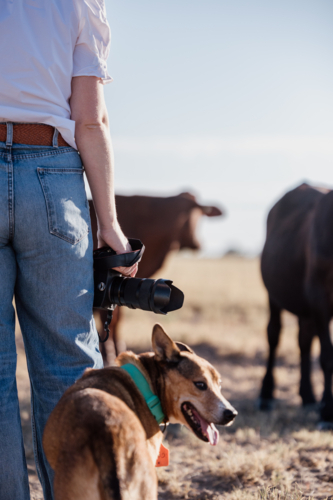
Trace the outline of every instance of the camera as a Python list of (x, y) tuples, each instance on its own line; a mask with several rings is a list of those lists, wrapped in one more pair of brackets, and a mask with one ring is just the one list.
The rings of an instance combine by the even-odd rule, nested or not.
[(108, 323), (105, 327), (106, 331), (112, 318), (112, 312), (116, 305), (128, 307), (132, 309), (139, 309), (165, 315), (167, 313), (181, 308), (184, 301), (184, 296), (183, 292), (173, 285), (171, 280), (161, 279), (156, 279), (136, 278), (126, 277), (113, 269), (116, 267), (130, 267), (141, 260), (145, 248), (141, 241), (136, 239), (128, 239), (132, 248), (132, 252), (118, 255), (112, 248), (106, 246), (94, 251), (94, 308), (105, 309), (109, 311)]

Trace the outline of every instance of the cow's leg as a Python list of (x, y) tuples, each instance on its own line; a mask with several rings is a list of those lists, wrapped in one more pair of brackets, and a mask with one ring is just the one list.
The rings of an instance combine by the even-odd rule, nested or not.
[[(109, 327), (109, 339), (105, 342), (100, 342), (99, 347), (103, 358), (104, 366), (105, 367), (114, 365), (115, 360), (118, 354), (126, 349), (126, 345), (124, 341), (119, 338), (119, 334), (118, 323), (120, 319), (121, 314), (120, 307), (116, 307), (114, 311), (111, 323)], [(95, 309), (94, 312), (94, 317), (97, 329), (102, 339), (104, 338), (106, 334), (104, 330), (104, 325), (107, 319), (107, 310)]]
[(273, 303), (271, 299), (269, 300), (270, 314), (270, 318), (267, 329), (269, 348), (269, 355), (267, 363), (267, 369), (266, 374), (263, 380), (259, 403), (259, 408), (262, 410), (267, 410), (271, 409), (273, 401), (274, 381), (273, 374), (273, 370), (275, 358), (275, 354), (279, 339), (279, 336), (281, 328), (281, 309)]
[(299, 342), (301, 361), (301, 373), (300, 390), (299, 392), (302, 399), (303, 405), (314, 404), (316, 401), (313, 392), (311, 381), (311, 349), (312, 341), (316, 333), (316, 325), (312, 318), (299, 318)]
[(325, 320), (322, 318), (317, 320), (318, 328), (318, 334), (320, 341), (321, 348), (320, 361), (324, 376), (324, 391), (322, 400), (320, 414), (323, 421), (333, 421), (333, 408), (332, 385), (333, 361), (333, 346), (330, 338), (329, 325), (329, 319)]
[[(113, 365), (116, 357), (116, 350), (114, 340), (114, 329), (116, 324), (118, 320), (118, 316), (116, 312), (118, 308), (117, 307), (113, 314), (113, 318), (111, 323), (109, 327), (109, 337), (107, 341), (99, 343), (99, 348), (103, 358), (104, 367)], [(106, 333), (104, 330), (104, 325), (107, 319), (107, 311), (99, 309), (94, 309), (94, 317), (97, 329), (102, 340), (105, 337)]]
[(120, 334), (119, 327), (119, 322), (123, 313), (121, 307), (118, 307), (114, 310), (117, 314), (117, 318), (114, 324), (113, 335), (114, 344), (115, 348), (116, 356), (123, 352), (127, 349), (126, 343), (124, 339)]
[(101, 341), (100, 344), (100, 349), (103, 359), (104, 367), (112, 366), (115, 364), (115, 360), (117, 356), (113, 335), (113, 327), (110, 325), (109, 337), (107, 341), (102, 343)]

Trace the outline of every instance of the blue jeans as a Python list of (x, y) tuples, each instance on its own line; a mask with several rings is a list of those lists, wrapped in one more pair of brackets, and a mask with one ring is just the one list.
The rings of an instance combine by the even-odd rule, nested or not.
[(26, 500), (30, 499), (27, 470), (23, 445), (16, 382), (15, 314), (12, 302), (14, 297), (25, 346), (31, 387), (32, 423), (36, 466), (46, 500), (53, 499), (52, 489), (53, 473), (44, 455), (42, 444), (42, 437), (47, 418), (64, 392), (89, 367), (102, 368), (102, 360), (98, 345), (98, 337), (92, 314), (93, 296), (93, 262), (89, 210), (84, 187), (82, 163), (77, 151), (69, 147), (30, 146), (16, 144), (10, 145), (11, 140), (7, 132), (7, 144), (0, 141), (0, 500)]

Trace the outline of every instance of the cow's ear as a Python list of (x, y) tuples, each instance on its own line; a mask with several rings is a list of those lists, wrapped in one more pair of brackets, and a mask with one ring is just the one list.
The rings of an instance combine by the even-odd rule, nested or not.
[(175, 342), (175, 343), (179, 349), (180, 351), (184, 351), (194, 354), (193, 350), (188, 346), (185, 344), (181, 342)]
[(177, 346), (172, 340), (165, 332), (160, 324), (155, 324), (152, 334), (152, 345), (155, 356), (158, 361), (176, 362), (179, 361), (180, 350)]
[(183, 192), (178, 196), (180, 197), (187, 200), (191, 201), (193, 205), (192, 208), (199, 208), (202, 210), (203, 214), (209, 217), (213, 217), (218, 216), (225, 215), (225, 211), (215, 206), (205, 206), (198, 203), (195, 196), (192, 194), (188, 192)]
[(204, 206), (200, 205), (200, 207), (202, 210), (203, 214), (209, 217), (212, 217), (224, 215), (226, 214), (219, 208), (214, 206)]

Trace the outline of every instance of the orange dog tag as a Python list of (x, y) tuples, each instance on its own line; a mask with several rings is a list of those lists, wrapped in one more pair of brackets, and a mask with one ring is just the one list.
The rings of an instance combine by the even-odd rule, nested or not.
[(162, 443), (160, 446), (159, 455), (156, 462), (155, 466), (157, 467), (168, 466), (169, 464), (169, 451)]

